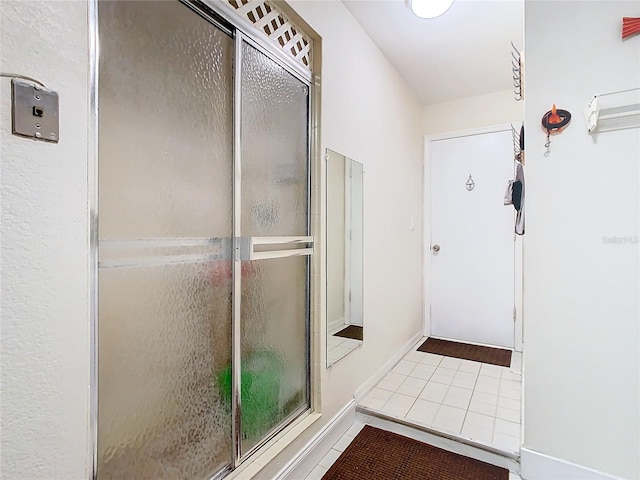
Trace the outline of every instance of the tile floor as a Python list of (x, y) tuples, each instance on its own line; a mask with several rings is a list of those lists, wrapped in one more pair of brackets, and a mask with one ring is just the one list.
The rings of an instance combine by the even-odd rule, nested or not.
[(357, 340), (331, 335), (327, 337), (327, 357), (328, 365), (331, 365), (349, 353), (362, 344), (361, 340)]
[[(306, 478), (305, 480), (320, 480), (322, 477), (364, 426), (362, 422), (355, 421), (346, 433), (336, 442), (332, 448), (314, 468)], [(519, 476), (513, 473), (510, 473), (509, 480), (521, 480)]]
[(437, 431), (492, 447), (501, 451), (519, 455), (521, 424), (521, 354), (514, 352), (511, 368), (502, 367), (415, 351), (415, 347), (372, 389), (360, 403), (369, 410)]

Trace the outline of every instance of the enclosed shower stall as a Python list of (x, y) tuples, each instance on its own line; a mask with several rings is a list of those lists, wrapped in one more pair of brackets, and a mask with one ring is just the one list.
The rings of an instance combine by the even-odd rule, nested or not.
[(310, 82), (281, 55), (236, 26), (232, 18), (203, 2), (153, 1), (103, 1), (96, 4), (95, 96), (97, 167), (93, 217), (96, 255), (95, 322), (96, 474), (98, 479), (205, 479), (224, 476), (310, 406), (309, 356), (310, 264), (314, 238), (310, 237), (309, 98)]

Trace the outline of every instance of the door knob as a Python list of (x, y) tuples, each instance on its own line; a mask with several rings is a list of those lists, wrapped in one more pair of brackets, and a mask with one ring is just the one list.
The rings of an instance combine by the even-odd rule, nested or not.
[(440, 246), (436, 244), (432, 246), (432, 251), (435, 253), (439, 252), (440, 248)]

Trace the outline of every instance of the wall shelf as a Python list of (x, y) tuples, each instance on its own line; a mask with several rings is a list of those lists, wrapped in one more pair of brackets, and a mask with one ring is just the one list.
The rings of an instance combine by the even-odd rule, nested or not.
[(601, 132), (618, 130), (637, 127), (640, 127), (640, 88), (595, 95), (585, 108), (585, 116), (588, 132), (592, 134)]

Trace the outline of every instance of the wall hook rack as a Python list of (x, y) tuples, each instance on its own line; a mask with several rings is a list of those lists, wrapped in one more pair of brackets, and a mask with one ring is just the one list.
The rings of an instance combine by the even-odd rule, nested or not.
[(520, 163), (524, 165), (524, 124), (523, 122), (519, 132), (511, 123), (511, 128), (513, 148), (514, 161)]
[(522, 67), (523, 61), (521, 52), (518, 49), (511, 41), (512, 51), (511, 53), (512, 57), (512, 69), (514, 89), (514, 97), (516, 101), (521, 101), (523, 98), (523, 86)]

